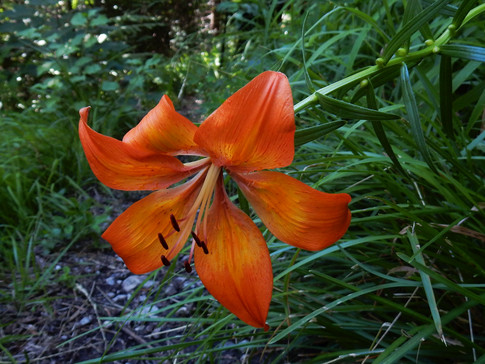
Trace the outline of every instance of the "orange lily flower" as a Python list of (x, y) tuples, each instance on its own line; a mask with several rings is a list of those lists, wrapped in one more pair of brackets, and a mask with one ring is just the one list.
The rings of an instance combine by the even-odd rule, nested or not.
[[(198, 275), (209, 292), (224, 306), (249, 325), (268, 329), (266, 322), (273, 286), (273, 277), (270, 256), (266, 243), (259, 229), (249, 217), (232, 203), (224, 189), (223, 169), (233, 178), (264, 224), (281, 241), (306, 250), (320, 250), (342, 238), (350, 223), (351, 216), (348, 206), (351, 197), (346, 194), (330, 194), (318, 191), (283, 173), (263, 170), (288, 166), (293, 161), (295, 125), (291, 90), (286, 76), (280, 73), (268, 71), (261, 74), (229, 98), (198, 127), (177, 112), (167, 95), (120, 141), (96, 132), (87, 125), (89, 106), (80, 110), (79, 134), (90, 167), (101, 182), (111, 188), (125, 190), (156, 190), (132, 205), (115, 220), (101, 236), (107, 240), (133, 273), (142, 274), (169, 264), (190, 238), (192, 247), (184, 268), (190, 273), (193, 257)], [(185, 163), (175, 157), (182, 155), (201, 156), (197, 161)], [(195, 176), (182, 184), (167, 188), (190, 176)]]

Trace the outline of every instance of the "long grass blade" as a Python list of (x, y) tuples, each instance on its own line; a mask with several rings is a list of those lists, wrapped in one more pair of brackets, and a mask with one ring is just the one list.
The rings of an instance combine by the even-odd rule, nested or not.
[(372, 26), (381, 36), (384, 40), (385, 42), (389, 42), (390, 38), (387, 34), (372, 17), (356, 8), (352, 7), (344, 7), (344, 9), (354, 14)]
[[(422, 12), (423, 9), (421, 5), (421, 0), (409, 0), (406, 6), (403, 18), (403, 26), (409, 22), (420, 12)], [(429, 24), (426, 23), (419, 29), (425, 40), (426, 39), (433, 39), (433, 35), (430, 29)], [(405, 48), (409, 50), (409, 39), (406, 43)]]
[(406, 255), (402, 253), (397, 253), (398, 256), (405, 261), (421, 271), (422, 271), (438, 282), (442, 283), (447, 289), (459, 293), (472, 299), (483, 305), (485, 304), (485, 295), (478, 295), (468, 289), (453, 282), (446, 278), (442, 275), (422, 264), (416, 260), (412, 260)]
[(384, 284), (370, 287), (347, 295), (346, 296), (333, 301), (327, 305), (323, 306), (309, 314), (297, 321), (293, 324), (276, 335), (270, 340), (270, 343), (273, 344), (279, 341), (295, 331), (312, 320), (312, 319), (325, 312), (331, 310), (341, 304), (354, 299), (363, 295), (384, 289), (396, 287), (400, 286), (400, 283), (387, 283), (389, 284)]
[(382, 58), (386, 64), (401, 45), (402, 46), (411, 36), (438, 13), (440, 9), (450, 2), (450, 0), (438, 0), (415, 16), (406, 24), (402, 27), (400, 31), (396, 33), (387, 46), (384, 50)]
[(477, 2), (477, 0), (466, 0), (462, 1), (455, 14), (452, 21), (452, 25), (457, 29), (461, 26), (463, 21), (468, 13), (473, 7)]
[(346, 121), (334, 121), (332, 122), (328, 122), (324, 124), (297, 130), (295, 133), (295, 146), (300, 146), (307, 143), (317, 139), (333, 131), (338, 129), (346, 124)]
[(309, 76), (307, 62), (306, 63), (305, 44), (305, 27), (306, 23), (309, 13), (309, 11), (307, 11), (303, 20), (301, 32), (301, 52), (303, 63), (303, 69), (305, 80), (307, 87), (311, 92), (312, 92), (316, 91), (312, 83), (311, 77)]
[(433, 171), (437, 172), (428, 150), (425, 140), (420, 118), (418, 108), (414, 94), (414, 91), (411, 84), (407, 67), (404, 62), (401, 68), (401, 83), (404, 103), (411, 127), (411, 132), (418, 147), (418, 148), (427, 164)]
[[(422, 280), (423, 286), (427, 299), (430, 310), (435, 326), (437, 332), (439, 336), (443, 339), (443, 332), (441, 320), (433, 289), (429, 275), (421, 271), (419, 272)], [(424, 259), (420, 251), (420, 247), (418, 239), (414, 231), (407, 230), (407, 236), (412, 248), (416, 261), (424, 265), (425, 265)]]
[(442, 54), (463, 59), (482, 62), (485, 62), (485, 48), (483, 47), (474, 46), (463, 44), (453, 43), (455, 44), (449, 44), (443, 45), (440, 49)]
[[(381, 122), (375, 120), (371, 120), (372, 126), (376, 135), (385, 151), (395, 166), (400, 172), (403, 176), (407, 176), (407, 174), (403, 168), (397, 157), (394, 152), (390, 143), (387, 137), (383, 126)], [(378, 108), (376, 99), (375, 95), (375, 91), (372, 84), (369, 79), (367, 87), (367, 103), (369, 108), (377, 110)]]
[(339, 116), (343, 118), (363, 120), (392, 120), (399, 119), (399, 115), (388, 113), (386, 113), (367, 108), (323, 95), (317, 92), (316, 94), (319, 101), (324, 110)]
[(452, 67), (451, 58), (446, 55), (442, 55), (440, 63), (440, 109), (441, 121), (445, 134), (451, 139), (453, 139), (453, 129), (452, 108), (453, 104), (452, 95)]
[[(389, 346), (373, 363), (375, 364), (386, 363), (397, 363), (404, 356), (421, 343), (425, 339), (429, 337), (434, 332), (435, 328), (433, 324), (429, 325), (421, 326), (415, 328), (407, 333), (410, 337), (406, 343), (407, 336), (403, 336), (394, 342), (394, 345)], [(442, 319), (443, 324), (447, 324), (461, 315), (469, 309), (477, 305), (477, 301), (468, 301), (463, 304), (455, 308), (443, 316)], [(482, 300), (485, 299), (485, 294), (480, 296)]]

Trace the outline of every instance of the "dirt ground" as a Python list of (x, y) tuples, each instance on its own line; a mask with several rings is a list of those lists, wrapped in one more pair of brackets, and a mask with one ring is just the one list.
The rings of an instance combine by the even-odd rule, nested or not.
[[(162, 309), (166, 306), (177, 302), (181, 297), (171, 297), (202, 285), (195, 271), (189, 274), (183, 269), (183, 263), (187, 257), (180, 257), (176, 262), (175, 270), (182, 273), (165, 282), (154, 304), (152, 290), (158, 291), (159, 282), (150, 279), (144, 282), (149, 275), (135, 275), (127, 269), (123, 261), (113, 251), (107, 242), (100, 244), (87, 241), (75, 243), (56, 264), (52, 273), (53, 283), (48, 285), (23, 308), (8, 300), (0, 300), (0, 363), (21, 363), (62, 364), (77, 363), (132, 348), (137, 345), (147, 345), (155, 340), (167, 339), (163, 345), (174, 345), (179, 343), (186, 327), (185, 320), (160, 323), (155, 320), (127, 321), (115, 322), (108, 318), (118, 318), (141, 309), (145, 314)], [(113, 191), (112, 196), (105, 196), (94, 187), (88, 193), (99, 202), (99, 206), (110, 206), (109, 220), (113, 220), (130, 205), (148, 193)], [(247, 362), (244, 350), (229, 349), (223, 352), (218, 363), (225, 364)], [(151, 360), (117, 361), (113, 363), (159, 363), (168, 364), (174, 361), (164, 359), (175, 352), (163, 351), (152, 355)], [(56, 257), (47, 255), (38, 248), (36, 261), (42, 271), (49, 268)], [(189, 305), (179, 308), (172, 317), (188, 317), (194, 313), (194, 307)], [(105, 213), (104, 208), (98, 207), (89, 212), (95, 215)], [(157, 279), (163, 279), (165, 267), (161, 269)], [(187, 347), (184, 352), (195, 351), (196, 347)], [(3, 347), (13, 356), (9, 357)], [(251, 358), (250, 363), (259, 363)], [(109, 226), (107, 221), (102, 229)]]
[[(176, 344), (178, 335), (183, 333), (185, 322), (170, 322), (161, 324), (148, 321), (115, 323), (103, 318), (110, 317), (118, 317), (141, 307), (148, 312), (162, 308), (159, 300), (154, 307), (150, 302), (149, 290), (153, 289), (157, 282), (149, 280), (142, 284), (146, 276), (133, 275), (110, 249), (103, 249), (97, 252), (75, 251), (65, 255), (54, 269), (62, 271), (68, 266), (71, 275), (77, 278), (65, 284), (53, 284), (39, 299), (46, 303), (41, 305), (37, 304), (20, 310), (12, 304), (0, 306), (2, 314), (0, 333), (0, 337), (13, 337), (17, 339), (3, 344), (13, 356), (13, 360), (0, 351), (0, 363), (76, 363), (86, 360), (99, 358), (108, 353), (113, 353), (158, 339), (171, 338), (166, 344)], [(164, 285), (162, 293), (165, 297), (179, 293), (188, 287), (201, 284), (195, 273), (177, 276)], [(222, 363), (239, 363), (244, 361), (244, 352), (232, 349), (222, 354)], [(132, 361), (138, 363), (172, 363), (164, 359), (170, 352), (164, 352), (152, 355), (156, 358), (145, 361)], [(178, 310), (174, 317), (191, 315), (193, 307), (187, 306)], [(178, 260), (179, 271), (183, 270), (182, 260)], [(131, 296), (139, 288), (130, 303)], [(114, 363), (130, 363), (124, 360)], [(169, 299), (165, 304), (174, 303)]]

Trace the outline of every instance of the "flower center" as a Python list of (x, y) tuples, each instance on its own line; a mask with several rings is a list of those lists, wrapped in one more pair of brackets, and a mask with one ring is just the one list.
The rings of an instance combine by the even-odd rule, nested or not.
[[(184, 262), (185, 270), (189, 273), (192, 271), (191, 262), (194, 252), (195, 246), (199, 247), (204, 250), (205, 255), (209, 253), (207, 246), (207, 216), (215, 186), (221, 171), (221, 167), (211, 164), (208, 168), (203, 184), (197, 197), (186, 216), (180, 218), (170, 214), (170, 222), (173, 228), (171, 232), (165, 236), (158, 232), (158, 238), (163, 248), (168, 250), (167, 255), (161, 255), (161, 261), (165, 266), (169, 266), (171, 262), (167, 257), (172, 255), (179, 250), (181, 244), (185, 243), (187, 237), (192, 236), (192, 244), (188, 260)], [(174, 234), (179, 235), (175, 243), (170, 249), (166, 239)], [(195, 222), (195, 230), (193, 228)]]

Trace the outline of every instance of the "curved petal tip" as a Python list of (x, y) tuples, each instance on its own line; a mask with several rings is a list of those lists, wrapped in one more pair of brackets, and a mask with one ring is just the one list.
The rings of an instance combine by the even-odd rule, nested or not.
[(332, 194), (318, 191), (298, 180), (279, 172), (266, 171), (246, 174), (231, 173), (249, 202), (268, 229), (279, 239), (288, 244), (307, 250), (314, 251), (323, 249), (339, 240), (345, 233), (350, 225), (351, 213), (348, 207), (351, 197), (346, 193)]
[(99, 133), (90, 128), (88, 124), (89, 107), (80, 108), (79, 135), (86, 157), (93, 172), (100, 181), (111, 188), (125, 190), (152, 190), (165, 188), (196, 172), (202, 166), (186, 166), (175, 157), (139, 148)]

